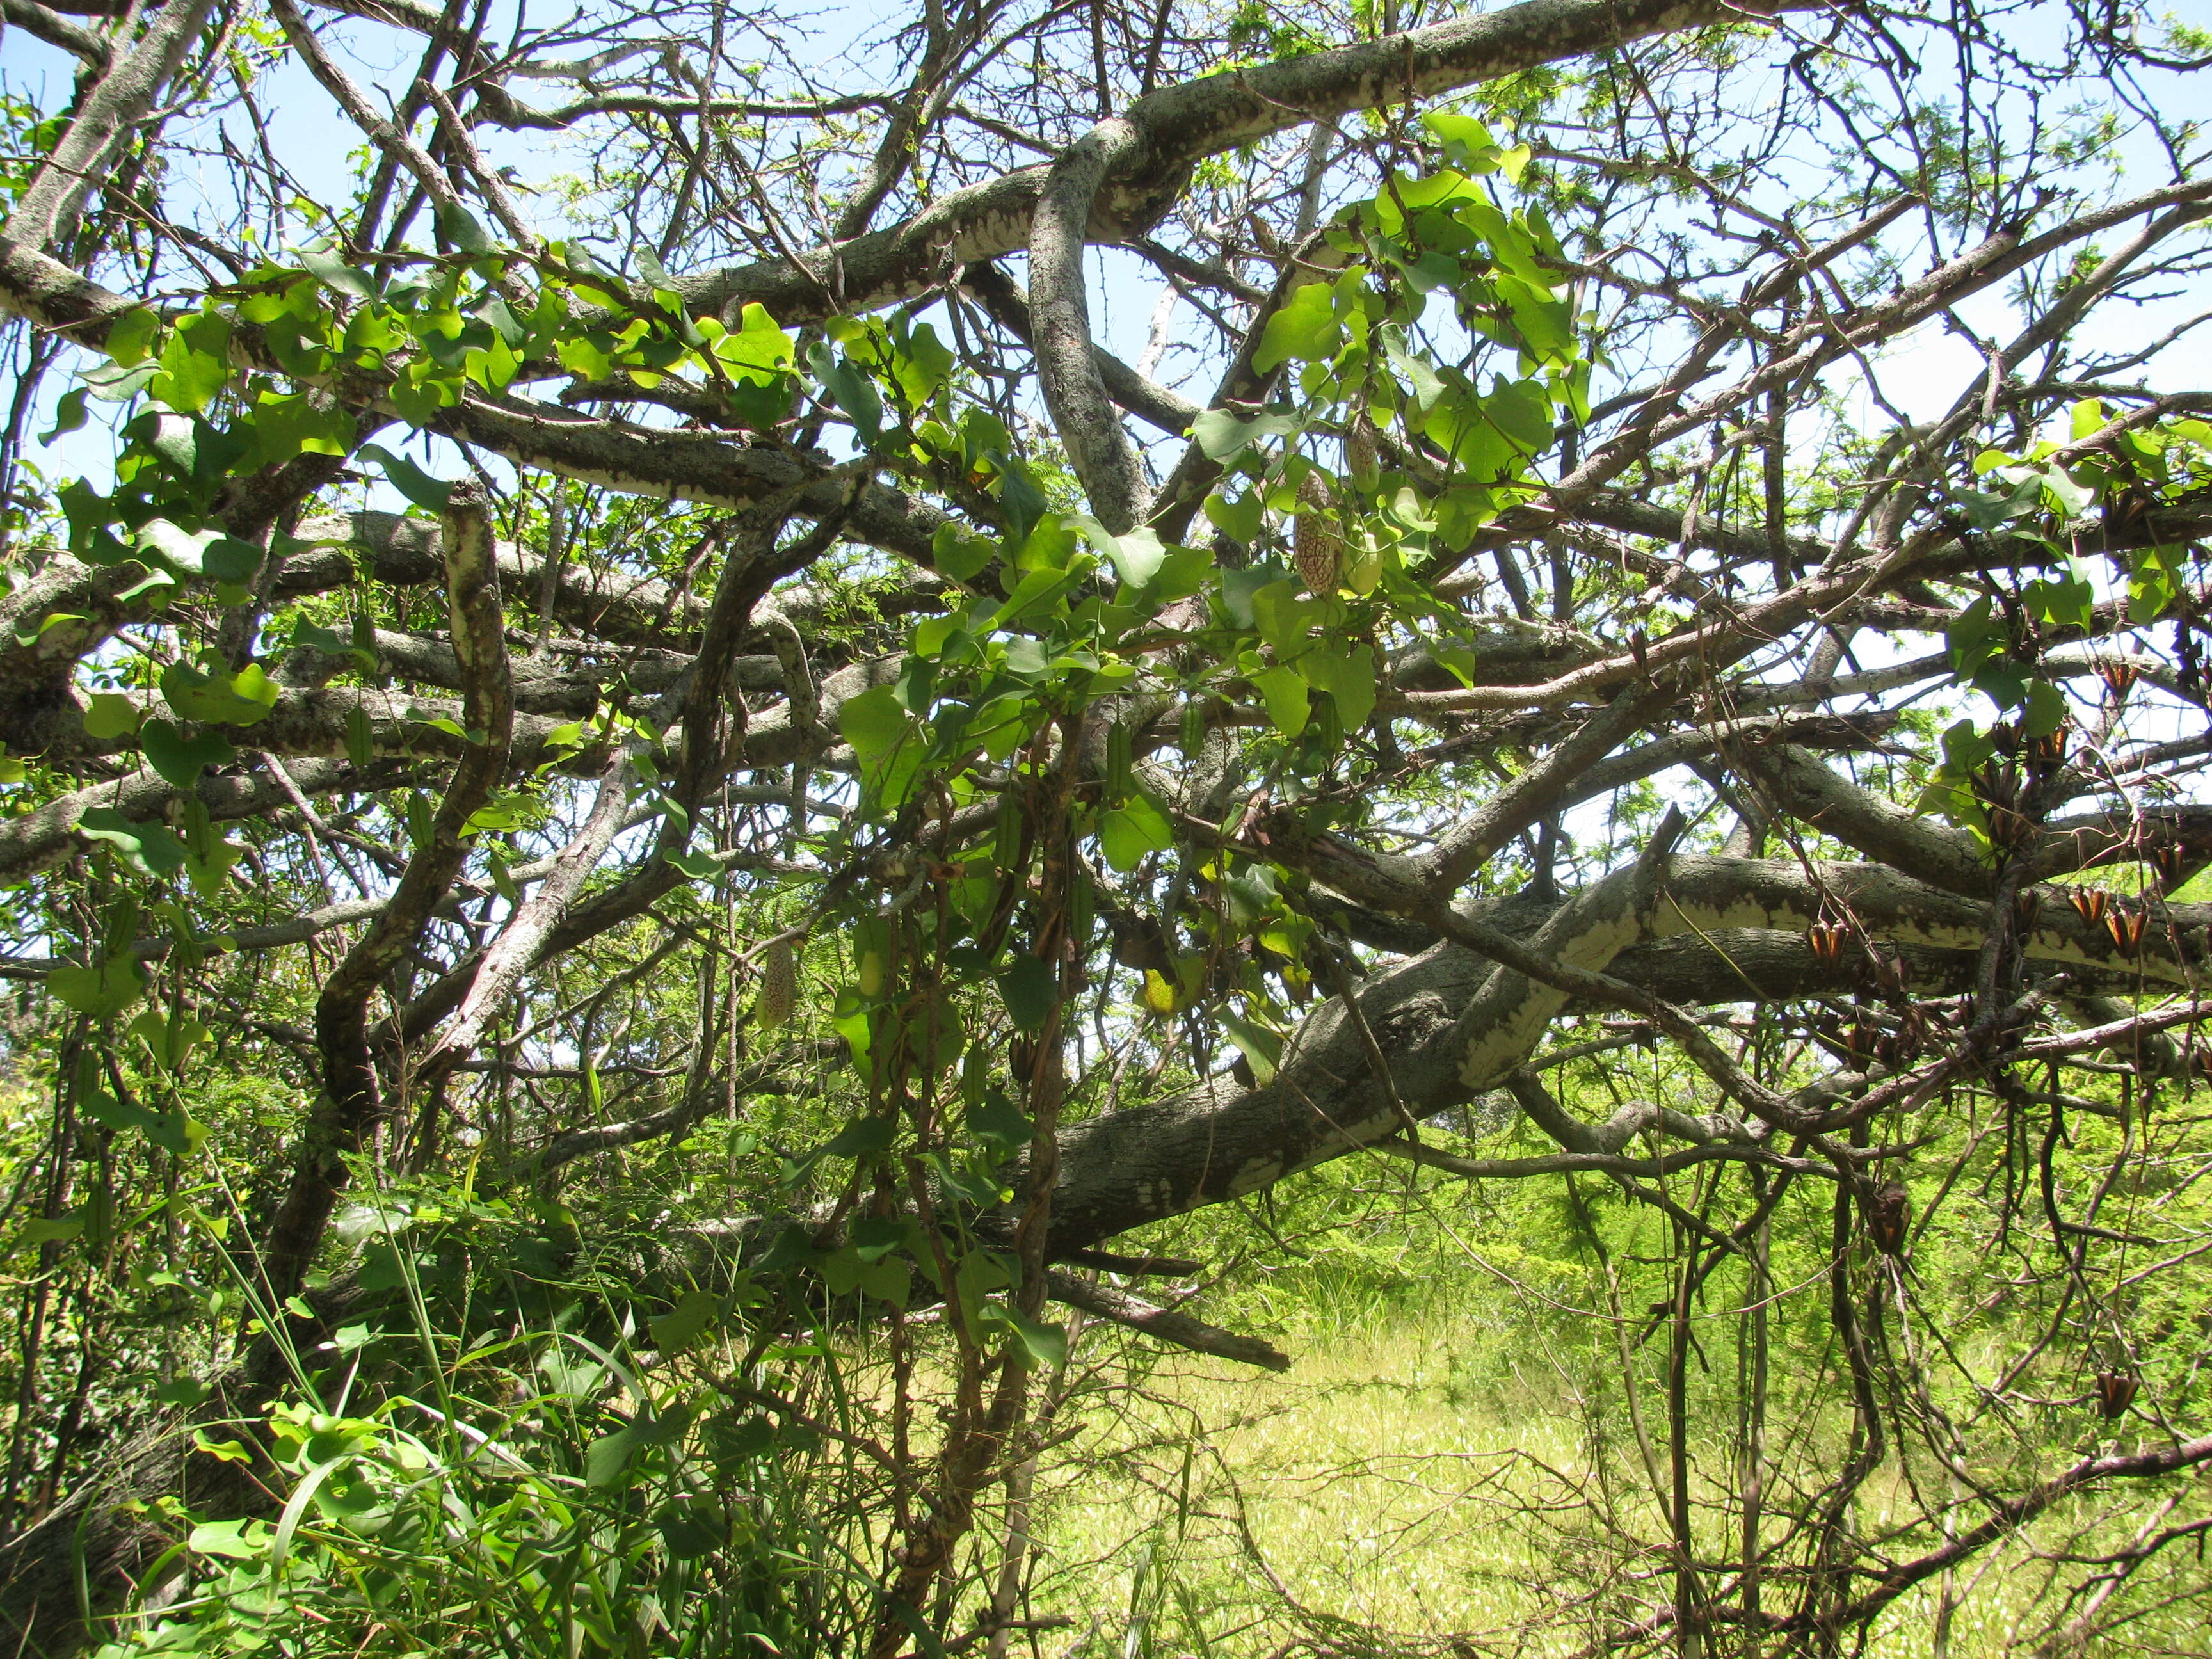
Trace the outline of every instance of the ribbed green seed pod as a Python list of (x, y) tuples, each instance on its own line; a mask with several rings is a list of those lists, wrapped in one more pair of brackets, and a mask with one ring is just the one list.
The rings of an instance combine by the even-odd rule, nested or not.
[(349, 711), (345, 739), (348, 760), (356, 769), (366, 769), (374, 758), (373, 731), (369, 717), (364, 707), (357, 703)]
[(1107, 732), (1104, 784), (1106, 802), (1109, 805), (1117, 805), (1127, 797), (1132, 787), (1133, 744), (1131, 732), (1126, 725), (1116, 720)]
[(1012, 872), (1020, 857), (1024, 821), (1021, 802), (1010, 792), (1002, 797), (995, 828), (994, 856), (1001, 872)]
[(1195, 760), (1203, 750), (1206, 738), (1206, 711), (1203, 700), (1194, 694), (1184, 702), (1180, 717), (1179, 749), (1185, 760)]

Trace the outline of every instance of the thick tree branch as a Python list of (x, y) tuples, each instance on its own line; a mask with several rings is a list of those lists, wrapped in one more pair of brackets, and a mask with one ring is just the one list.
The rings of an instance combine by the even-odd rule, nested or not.
[(280, 1304), (300, 1288), (349, 1175), (344, 1161), (384, 1112), (368, 1040), (368, 1006), (377, 987), (412, 944), (463, 865), (468, 823), (501, 778), (507, 763), (513, 708), (489, 497), (471, 480), (453, 485), (441, 526), (453, 644), (471, 681), (465, 714), (471, 730), (484, 734), (459, 760), (434, 816), (429, 839), (410, 856), (390, 903), (325, 981), (317, 998), (314, 1023), (323, 1088), (294, 1149), (289, 1186), (261, 1242), (261, 1272), (272, 1302)]
[(1094, 201), (1109, 171), (1134, 164), (1142, 155), (1144, 141), (1138, 128), (1125, 119), (1101, 123), (1052, 166), (1040, 197), (1030, 232), (1030, 303), (1040, 385), (1056, 430), (1100, 522), (1115, 536), (1127, 534), (1145, 518), (1149, 494), (1139, 459), (1105, 387), (1091, 338), (1083, 266)]

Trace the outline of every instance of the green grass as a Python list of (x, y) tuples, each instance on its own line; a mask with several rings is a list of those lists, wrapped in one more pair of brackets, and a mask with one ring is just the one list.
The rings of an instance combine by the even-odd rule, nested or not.
[[(1663, 1525), (1619, 1406), (1586, 1401), (1571, 1360), (1467, 1309), (1439, 1305), (1318, 1324), (1310, 1318), (1293, 1370), (1279, 1376), (1190, 1356), (1161, 1361), (1144, 1384), (1090, 1402), (1091, 1425), (1042, 1479), (1031, 1613), (1073, 1616), (1074, 1626), (1036, 1640), (1037, 1654), (1130, 1659), (1267, 1656), (1295, 1637), (1320, 1637), (1343, 1653), (1570, 1655), (1616, 1626), (1622, 1613), (1667, 1600)], [(2043, 1631), (2055, 1601), (2019, 1547), (1988, 1552), (1961, 1575), (1946, 1644), (1936, 1640), (1940, 1583), (1898, 1601), (1875, 1626), (1865, 1650), (1883, 1659), (1964, 1659), (2037, 1650), (2016, 1644)], [(2136, 1632), (2141, 1646), (2083, 1648), (2082, 1653), (2204, 1653), (2203, 1600), (2187, 1600)], [(1877, 1479), (1859, 1506), (1862, 1529), (1881, 1528), (1904, 1491)], [(1698, 1448), (1708, 1474), (1727, 1471), (1726, 1451), (1717, 1443)], [(1607, 1505), (1634, 1535), (1625, 1539), (1597, 1522)], [(1602, 1460), (1591, 1453), (1594, 1421), (1609, 1442)]]

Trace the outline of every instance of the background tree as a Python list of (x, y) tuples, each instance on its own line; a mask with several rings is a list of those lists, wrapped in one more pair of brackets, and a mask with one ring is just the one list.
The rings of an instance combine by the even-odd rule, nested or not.
[[(400, 1653), (480, 1631), (510, 1650), (809, 1642), (888, 1657), (1032, 1634), (1030, 1512), (1085, 1321), (1265, 1367), (1287, 1358), (1141, 1286), (1199, 1273), (1208, 1211), (1360, 1152), (1457, 1181), (1547, 1182), (1565, 1246), (1601, 1267), (1651, 1515), (1603, 1510), (1609, 1568), (1577, 1605), (1599, 1647), (1832, 1652), (1988, 1549), (2095, 1498), (2048, 1558), (2053, 1643), (2202, 1595), (2166, 1551), (2211, 1525), (2184, 1473), (2212, 1458), (2200, 1387), (2197, 989), (2212, 915), (2182, 890), (2212, 857), (2203, 652), (2212, 395), (2188, 388), (2212, 194), (2185, 91), (2205, 43), (2125, 8), (1541, 0), (1496, 11), (931, 4), (849, 50), (811, 18), (702, 5), (537, 15), (398, 0), (68, 10), (8, 0), (7, 24), (77, 65), (66, 102), (13, 95), (0, 301), (15, 319), (0, 686), (19, 1121), (17, 1414), (3, 1491), (8, 1619), (39, 1650), (81, 1644), (88, 1614), (191, 1600), (202, 1633)], [(1725, 1448), (1698, 1443), (1706, 1326), (1738, 1344)], [(1100, 344), (1134, 285), (1158, 301), (1134, 365)], [(1929, 1239), (2003, 1279), (1996, 1300), (1934, 1270)], [(1787, 1309), (1806, 1374), (1777, 1377), (1770, 1308)], [(1452, 1132), (1509, 1118), (1518, 1146), (1472, 1158)], [(1664, 1397), (1647, 1415), (1634, 1378), (1656, 1343)], [(1639, 1212), (1667, 1243), (1617, 1260)]]

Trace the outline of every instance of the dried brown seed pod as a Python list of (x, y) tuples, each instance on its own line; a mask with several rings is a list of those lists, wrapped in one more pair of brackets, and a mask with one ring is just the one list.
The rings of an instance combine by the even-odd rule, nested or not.
[(2016, 767), (2009, 764), (2001, 767), (1990, 763), (1981, 768), (1971, 779), (1973, 793), (1988, 806), (2009, 808), (2016, 805), (2020, 794), (2020, 775)]
[(2148, 910), (2139, 906), (2116, 906), (2106, 916), (2106, 927), (2116, 947), (2124, 956), (2133, 957), (2140, 954), (2148, 921)]
[(756, 1022), (763, 1030), (773, 1030), (787, 1022), (795, 1009), (797, 996), (796, 958), (791, 940), (781, 937), (769, 944), (763, 963), (761, 989), (756, 1008)]
[(2033, 931), (2039, 919), (2044, 902), (2041, 891), (2032, 888), (2023, 888), (2014, 895), (2014, 912), (2019, 928), (2022, 931)]
[(1902, 1255), (1911, 1220), (1909, 1191), (1900, 1181), (1888, 1181), (1873, 1194), (1868, 1206), (1868, 1229), (1877, 1247), (1885, 1254), (1895, 1257)]
[(2140, 1377), (2120, 1372), (2100, 1372), (2096, 1377), (2095, 1392), (2100, 1417), (2107, 1420), (2116, 1419), (2126, 1412), (2136, 1396), (2141, 1385)]
[(1817, 962), (1827, 968), (1840, 963), (1848, 934), (1843, 924), (1835, 921), (1821, 921), (1809, 925), (1806, 931), (1806, 938)]
[(2109, 902), (2109, 894), (2101, 888), (2075, 887), (2069, 894), (2069, 901), (2089, 926), (2094, 928), (2102, 923)]
[(2183, 848), (2176, 842), (2163, 842), (2150, 848), (2146, 854), (2158, 878), (2161, 892), (2169, 894), (2184, 881), (2187, 854)]
[(1905, 994), (1907, 981), (1902, 957), (1886, 951), (1876, 951), (1871, 958), (1871, 975), (1874, 984), (1879, 991), (1893, 998), (1900, 998)]
[(2116, 703), (2124, 699), (2139, 677), (2139, 671), (2133, 662), (2124, 659), (2114, 659), (2101, 664), (2099, 672)]
[(1341, 527), (1326, 514), (1333, 501), (1333, 494), (1321, 474), (1310, 471), (1298, 489), (1299, 507), (1294, 517), (1293, 552), (1298, 574), (1309, 590), (1317, 595), (1333, 595), (1338, 586), (1345, 541)]
[(2011, 805), (1996, 805), (1988, 809), (1989, 834), (1993, 846), (2011, 852), (2016, 851), (2033, 839), (2035, 830), (2034, 823), (2025, 814)]
[(2065, 763), (2067, 741), (2071, 722), (2065, 722), (2055, 732), (2027, 740), (2025, 757), (2031, 774), (2039, 778), (2048, 776), (2057, 772)]

